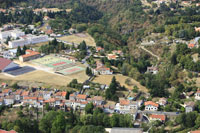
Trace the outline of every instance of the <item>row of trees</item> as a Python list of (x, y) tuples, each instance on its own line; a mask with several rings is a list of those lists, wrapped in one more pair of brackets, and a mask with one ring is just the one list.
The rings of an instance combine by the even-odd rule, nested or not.
[(16, 56), (19, 57), (20, 55), (24, 55), (26, 52), (27, 48), (28, 49), (24, 44), (23, 48), (22, 50), (20, 46), (18, 46)]
[(5, 13), (0, 12), (0, 25), (2, 25), (8, 23), (17, 23), (26, 24), (30, 25), (28, 24), (32, 24), (36, 23), (41, 22), (42, 25), (43, 15), (44, 14), (36, 14), (30, 9), (25, 9), (21, 11), (16, 11), (13, 13), (9, 12), (8, 14), (3, 14)]
[(62, 132), (68, 133), (70, 132), (75, 133), (79, 132), (82, 133), (86, 133), (86, 132), (90, 133), (99, 132), (104, 133), (106, 127), (132, 127), (133, 125), (133, 120), (131, 115), (125, 114), (127, 115), (119, 114), (113, 114), (111, 117), (104, 113), (102, 109), (100, 108), (94, 108), (93, 104), (87, 104), (85, 109), (86, 113), (85, 115), (80, 115), (79, 111), (74, 111), (72, 110), (68, 112), (58, 111), (54, 111), (52, 110), (48, 112), (38, 121), (34, 119), (34, 115), (30, 115), (23, 112), (22, 110), (17, 112), (18, 116), (16, 120), (11, 121), (5, 120), (4, 119), (2, 123), (0, 123), (1, 128), (7, 130), (14, 130), (18, 132), (25, 133), (29, 132), (38, 133), (38, 132), (45, 133), (64, 133)]
[(49, 42), (48, 45), (42, 45), (39, 49), (40, 52), (43, 53), (47, 54), (54, 53), (58, 53), (62, 50), (69, 49), (69, 47), (63, 43), (62, 42), (58, 42), (55, 38), (54, 40)]

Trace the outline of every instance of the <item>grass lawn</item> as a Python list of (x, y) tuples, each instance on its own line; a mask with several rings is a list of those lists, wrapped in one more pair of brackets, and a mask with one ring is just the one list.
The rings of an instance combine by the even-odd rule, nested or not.
[(97, 82), (97, 83), (109, 85), (113, 77), (114, 76), (115, 76), (117, 81), (120, 82), (121, 85), (123, 86), (123, 85), (127, 88), (131, 90), (132, 90), (134, 85), (136, 85), (139, 89), (140, 90), (144, 92), (148, 92), (147, 88), (141, 85), (140, 83), (133, 79), (131, 79), (131, 85), (129, 86), (126, 84), (125, 83), (126, 79), (129, 78), (129, 77), (121, 75), (122, 74), (117, 74), (119, 75), (100, 75), (96, 77), (93, 81), (93, 82)]
[(61, 37), (58, 39), (69, 42), (73, 43), (71, 42), (79, 44), (80, 43), (83, 41), (85, 41), (88, 46), (96, 46), (96, 44), (93, 38), (87, 33), (77, 33), (79, 34), (75, 34)]
[(69, 81), (70, 83), (72, 79), (78, 79), (79, 82), (83, 82), (88, 78), (86, 74), (85, 75), (85, 71), (75, 74), (64, 76), (57, 74), (47, 72), (39, 70), (35, 70), (37, 71), (32, 72), (22, 75), (15, 77), (7, 76), (9, 75), (0, 74), (0, 79), (5, 80), (22, 81), (27, 81), (38, 82), (47, 84), (52, 85), (64, 86), (68, 85)]

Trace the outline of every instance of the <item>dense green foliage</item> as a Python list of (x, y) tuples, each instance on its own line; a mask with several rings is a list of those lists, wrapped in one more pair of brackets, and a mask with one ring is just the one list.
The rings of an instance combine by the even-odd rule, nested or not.
[(43, 16), (44, 15), (40, 14), (38, 15), (34, 13), (31, 9), (25, 9), (21, 11), (17, 11), (17, 10), (13, 13), (10, 12), (7, 14), (2, 13), (4, 12), (0, 12), (0, 26), (7, 23), (16, 23), (27, 24), (31, 24), (39, 22), (41, 22), (42, 24)]
[(41, 53), (49, 54), (52, 53), (58, 53), (61, 51), (59, 50), (64, 50), (70, 47), (67, 46), (63, 44), (65, 43), (58, 42), (55, 38), (54, 40), (48, 43), (48, 45), (42, 45), (39, 50)]
[(78, 132), (85, 133), (86, 131), (90, 133), (97, 132), (101, 133), (105, 132), (105, 127), (132, 127), (132, 115), (114, 114), (110, 117), (107, 114), (103, 113), (103, 109), (97, 108), (93, 109), (93, 106), (86, 115), (81, 115), (77, 112), (73, 112), (72, 110), (68, 112), (56, 111), (50, 111), (46, 113), (44, 117), (43, 117), (38, 121), (34, 120), (34, 117), (30, 115), (26, 115), (21, 111), (17, 112), (18, 116), (17, 120), (13, 121), (9, 121), (5, 120), (4, 119), (2, 123), (0, 123), (1, 128), (6, 130), (10, 130), (14, 129), (18, 132), (26, 133), (28, 132), (32, 132), (37, 133), (35, 132), (48, 133), (61, 133), (65, 132), (67, 133), (72, 131), (73, 132)]
[(193, 61), (192, 55), (196, 53), (199, 54), (200, 48), (197, 48), (189, 49), (186, 44), (177, 44), (175, 53), (173, 54), (171, 58), (172, 62), (173, 64), (174, 62), (174, 65), (178, 63), (180, 63), (182, 67), (186, 69), (191, 71), (200, 72), (200, 62), (199, 60), (196, 62)]

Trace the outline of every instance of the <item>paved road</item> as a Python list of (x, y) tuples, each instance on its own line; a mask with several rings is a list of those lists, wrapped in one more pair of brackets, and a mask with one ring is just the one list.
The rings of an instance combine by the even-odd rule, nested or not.
[(138, 113), (151, 114), (162, 114), (170, 116), (176, 116), (180, 115), (180, 113), (174, 112), (170, 112), (156, 111), (144, 111), (138, 110)]
[(139, 48), (140, 48), (147, 52), (158, 59), (159, 61), (160, 59), (160, 57), (154, 54), (150, 51), (148, 50), (143, 46), (139, 46)]

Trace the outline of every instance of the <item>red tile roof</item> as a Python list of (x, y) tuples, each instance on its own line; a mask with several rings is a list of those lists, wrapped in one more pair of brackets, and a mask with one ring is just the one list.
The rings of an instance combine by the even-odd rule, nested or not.
[(20, 95), (24, 96), (28, 96), (29, 95), (29, 91), (25, 91)]
[(104, 48), (98, 47), (96, 47), (96, 51), (100, 51), (105, 49)]
[(192, 48), (196, 45), (194, 44), (190, 43), (192, 44), (188, 44), (189, 49), (190, 48)]
[(12, 90), (10, 89), (6, 89), (1, 92), (3, 93), (7, 93)]
[(60, 96), (65, 97), (67, 94), (67, 92), (58, 92), (54, 95), (56, 96)]
[(98, 101), (102, 101), (103, 100), (102, 96), (95, 96), (94, 95), (93, 100)]
[(82, 94), (78, 94), (77, 97), (79, 99), (86, 99), (87, 97), (87, 95)]
[(150, 105), (158, 107), (159, 105), (151, 101), (147, 101), (146, 103), (145, 101), (145, 106)]
[(0, 133), (17, 133), (17, 132), (13, 130), (9, 131), (4, 130), (0, 129)]
[(32, 56), (39, 55), (41, 53), (34, 51), (29, 50), (26, 52), (31, 52), (28, 54), (22, 55), (23, 58), (26, 58)]
[(200, 130), (196, 130), (195, 131), (191, 131), (188, 133), (200, 133)]
[(30, 99), (33, 100), (37, 100), (37, 97), (24, 97), (24, 100)]
[(70, 97), (74, 97), (75, 95), (74, 94), (70, 94), (69, 98)]
[(120, 105), (129, 105), (130, 103), (130, 101), (128, 100), (120, 100)]
[(14, 93), (17, 95), (21, 95), (22, 94), (22, 90), (18, 90)]
[(150, 114), (150, 118), (157, 119), (161, 119), (159, 120), (165, 121), (166, 120), (166, 116), (165, 115), (153, 114), (151, 116)]
[(4, 81), (1, 85), (3, 86), (7, 85)]
[(0, 58), (0, 70), (2, 70), (9, 65), (12, 61), (4, 58)]

